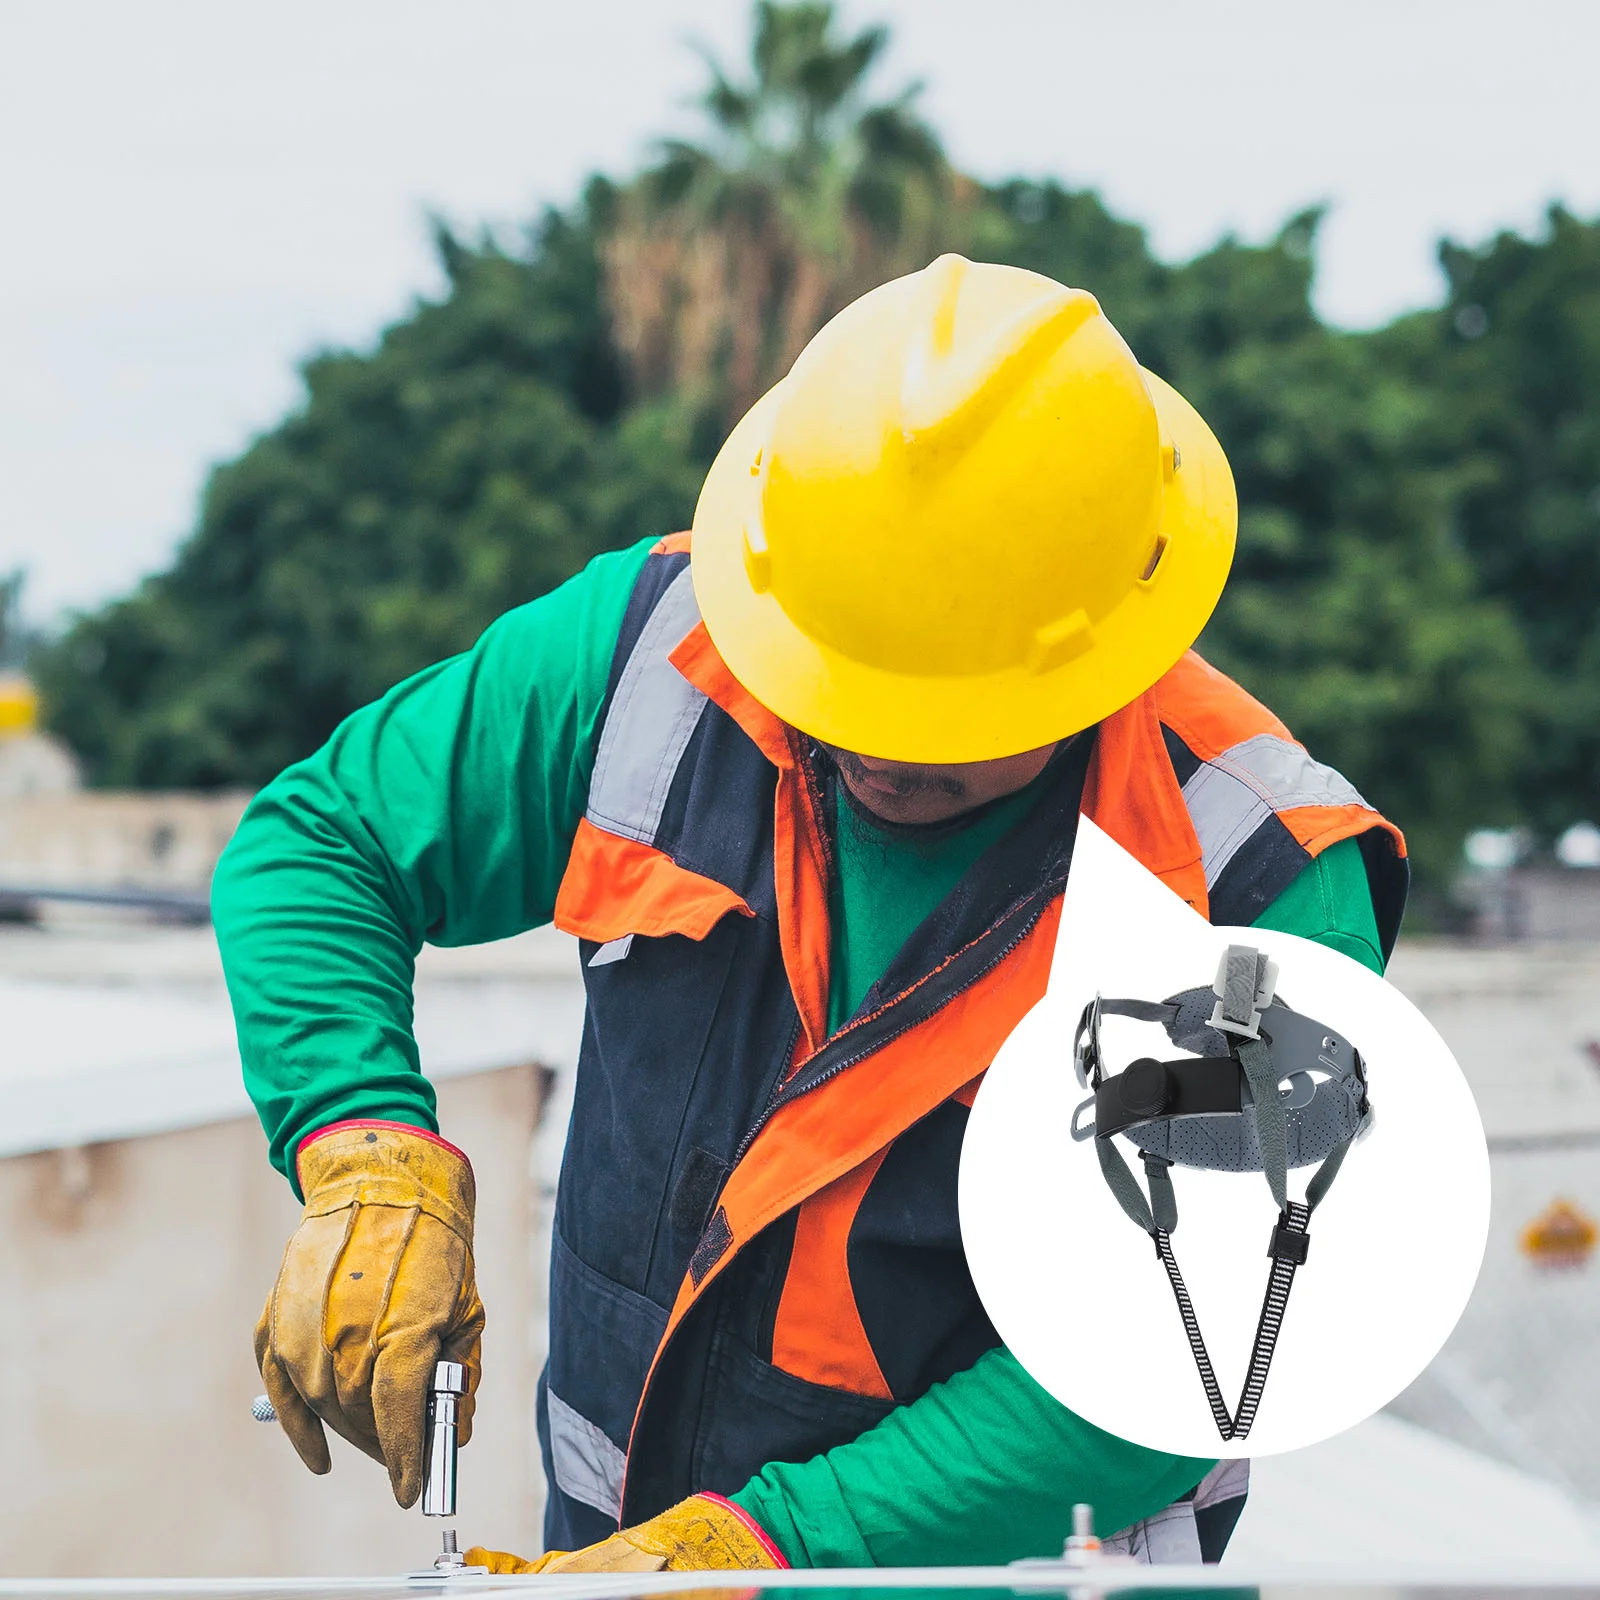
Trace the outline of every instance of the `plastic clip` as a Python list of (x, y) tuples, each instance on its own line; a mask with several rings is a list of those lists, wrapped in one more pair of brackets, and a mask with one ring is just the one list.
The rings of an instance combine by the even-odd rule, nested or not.
[(1241, 945), (1229, 945), (1222, 958), (1213, 987), (1217, 1002), (1210, 1020), (1210, 1026), (1235, 1036), (1253, 1039), (1260, 1039), (1261, 1013), (1271, 1005), (1279, 970), (1277, 964), (1253, 947)]
[(1275, 1261), (1285, 1261), (1296, 1265), (1303, 1264), (1307, 1259), (1309, 1247), (1309, 1236), (1304, 1232), (1288, 1227), (1280, 1220), (1279, 1224), (1274, 1228), (1269, 1246), (1269, 1258)]

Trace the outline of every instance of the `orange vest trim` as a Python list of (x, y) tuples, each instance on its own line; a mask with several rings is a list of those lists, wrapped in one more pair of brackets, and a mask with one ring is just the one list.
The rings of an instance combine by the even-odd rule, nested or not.
[(821, 850), (822, 827), (810, 789), (798, 763), (779, 773), (775, 802), (774, 866), (779, 934), (784, 966), (802, 1024), (805, 1048), (792, 1067), (820, 1048), (828, 1036), (828, 999), (830, 972), (831, 934), (827, 865)]
[(1154, 699), (1149, 692), (1101, 722), (1084, 792), (1082, 813), (1204, 917), (1208, 912), (1208, 896), (1200, 845), (1164, 744)]
[(1399, 857), (1406, 857), (1405, 838), (1399, 829), (1363, 805), (1348, 805), (1340, 807), (1311, 806), (1280, 811), (1278, 817), (1300, 843), (1315, 856), (1346, 839), (1359, 837), (1374, 830), (1386, 833)]
[[(1085, 791), (1083, 812), (1203, 917), (1211, 914), (1203, 848), (1184, 788), (1177, 779), (1161, 733), (1165, 724), (1200, 762), (1229, 767), (1230, 758), (1260, 741), (1282, 757), (1290, 751), (1339, 787), (1324, 802), (1272, 807), (1272, 813), (1300, 846), (1314, 856), (1336, 843), (1377, 830), (1387, 835), (1398, 857), (1406, 855), (1402, 831), (1365, 803), (1339, 775), (1313, 762), (1275, 714), (1191, 650), (1151, 690), (1101, 723)], [(1258, 793), (1263, 807), (1271, 803), (1270, 786), (1241, 791), (1253, 804)]]
[(795, 765), (794, 732), (751, 696), (732, 674), (717, 651), (703, 622), (697, 623), (669, 653), (668, 659), (683, 678), (733, 719), (779, 771)]
[(848, 1263), (849, 1236), (861, 1204), (888, 1151), (882, 1149), (852, 1171), (840, 1177), (801, 1204), (797, 1216), (793, 1246), (773, 1330), (771, 1360), (781, 1370), (820, 1385), (886, 1400), (894, 1399), (864, 1328), (852, 1291)]
[(1197, 756), (1208, 760), (1248, 737), (1265, 733), (1290, 743), (1297, 743), (1285, 724), (1272, 711), (1191, 649), (1146, 694), (1158, 707), (1159, 719), (1174, 730)]
[(564, 932), (602, 944), (633, 934), (654, 937), (677, 934), (701, 941), (729, 911), (749, 917), (755, 915), (744, 899), (726, 886), (682, 868), (665, 853), (637, 841), (603, 831), (585, 819), (580, 820), (567, 867), (558, 891), (553, 921)]

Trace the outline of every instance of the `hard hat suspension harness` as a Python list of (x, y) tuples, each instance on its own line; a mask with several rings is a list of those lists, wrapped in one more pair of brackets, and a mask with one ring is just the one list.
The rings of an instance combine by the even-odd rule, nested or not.
[[(1076, 1141), (1093, 1139), (1102, 1174), (1124, 1213), (1150, 1236), (1169, 1279), (1216, 1425), (1223, 1440), (1247, 1438), (1259, 1407), (1297, 1268), (1307, 1259), (1309, 1217), (1328, 1192), (1352, 1144), (1372, 1123), (1365, 1064), (1356, 1048), (1332, 1030), (1292, 1009), (1275, 994), (1278, 966), (1252, 946), (1232, 945), (1223, 957), (1213, 988), (1188, 990), (1162, 1002), (1095, 997), (1080, 1017), (1074, 1042), (1074, 1065), (1081, 1084), (1094, 1091), (1074, 1112), (1070, 1133)], [(1280, 1212), (1267, 1251), (1273, 1264), (1237, 1409), (1231, 1414), (1222, 1396), (1171, 1242), (1178, 1211), (1170, 1170), (1175, 1164), (1219, 1171), (1262, 1171)], [(1117, 1074), (1106, 1074), (1099, 1036), (1104, 1015), (1162, 1024), (1174, 1045), (1197, 1054), (1170, 1062), (1141, 1057)], [(1112, 1138), (1120, 1132), (1139, 1148), (1149, 1191), (1148, 1198)], [(1287, 1198), (1287, 1172), (1319, 1162), (1302, 1202)]]

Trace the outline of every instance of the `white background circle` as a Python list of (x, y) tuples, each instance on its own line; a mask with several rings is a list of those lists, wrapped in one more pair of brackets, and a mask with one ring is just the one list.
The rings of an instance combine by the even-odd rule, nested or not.
[[(1482, 1126), (1465, 1079), (1438, 1033), (1399, 991), (1351, 959), (1288, 933), (1212, 927), (1087, 821), (1081, 823), (1048, 992), (998, 1052), (974, 1104), (960, 1163), (960, 1208), (964, 1246), (979, 1294), (1000, 1335), (1025, 1368), (1059, 1400), (1100, 1428), (1154, 1449), (1202, 1457), (1261, 1455), (1302, 1447), (1356, 1424), (1386, 1404), (1430, 1362), (1458, 1320), (1475, 1282), (1488, 1234), (1489, 1166)], [(1211, 982), (1227, 944), (1251, 942), (1279, 963), (1278, 992), (1286, 1003), (1349, 1037), (1367, 1061), (1375, 1119), (1311, 1221), (1309, 1261), (1297, 1273), (1264, 1398), (1248, 1440), (1223, 1443), (1212, 1418), (1166, 1274), (1148, 1237), (1125, 1216), (1104, 1182), (1091, 1140), (1075, 1144), (1067, 1129), (1084, 1095), (1070, 1062), (1073, 1033), (1081, 1009), (1095, 994), (1156, 1000)], [(1277, 1215), (1264, 1176), (1173, 1168), (1180, 1222), (1172, 1240), (1226, 1402), (1236, 1406), (1268, 1279), (1267, 1242)], [(1108, 1017), (1101, 1026), (1108, 1073), (1143, 1055), (1179, 1056), (1159, 1025)], [(1313, 1166), (1290, 1174), (1290, 1196), (1301, 1197)], [(1134, 1147), (1116, 1140), (1143, 1181)]]

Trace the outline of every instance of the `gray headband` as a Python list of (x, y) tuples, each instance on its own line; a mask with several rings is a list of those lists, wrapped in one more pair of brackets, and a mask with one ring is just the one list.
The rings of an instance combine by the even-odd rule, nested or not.
[[(1100, 1067), (1095, 1094), (1078, 1106), (1070, 1131), (1075, 1140), (1094, 1138), (1098, 1126), (1124, 1134), (1137, 1146), (1185, 1167), (1236, 1172), (1264, 1170), (1249, 1080), (1241, 1066), (1216, 1076), (1239, 1084), (1239, 1098), (1223, 1111), (1186, 1111), (1181, 1075), (1196, 1070), (1185, 1063), (1158, 1063), (1167, 1070), (1160, 1079), (1147, 1068), (1130, 1084), (1125, 1073), (1109, 1078)], [(1259, 1015), (1259, 1036), (1268, 1048), (1285, 1115), (1286, 1165), (1290, 1170), (1319, 1162), (1363, 1131), (1371, 1119), (1364, 1066), (1356, 1049), (1338, 1033), (1274, 997)], [(1099, 1029), (1101, 1017), (1118, 1016), (1162, 1024), (1172, 1045), (1213, 1062), (1235, 1061), (1229, 1035), (1211, 1024), (1218, 997), (1215, 987), (1178, 993), (1160, 1004), (1099, 998), (1084, 1010), (1076, 1059), (1080, 1081), (1088, 1088), (1091, 1066), (1102, 1063)], [(1158, 1104), (1149, 1079), (1162, 1091)], [(1085, 1123), (1083, 1115), (1092, 1108), (1096, 1115)], [(1221, 1098), (1231, 1099), (1219, 1083)]]

